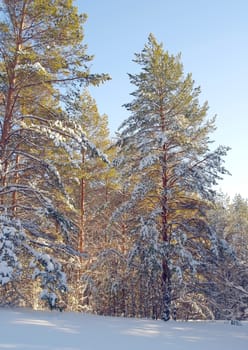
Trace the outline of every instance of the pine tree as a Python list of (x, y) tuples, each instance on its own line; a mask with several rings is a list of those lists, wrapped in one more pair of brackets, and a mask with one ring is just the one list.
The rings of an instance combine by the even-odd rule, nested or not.
[(217, 318), (234, 319), (246, 319), (248, 314), (247, 302), (248, 300), (248, 276), (247, 271), (248, 223), (248, 202), (238, 194), (231, 200), (223, 195), (219, 197), (213, 210), (208, 213), (209, 222), (218, 234), (219, 238), (224, 239), (228, 242), (230, 251), (234, 258), (223, 257), (215, 270), (215, 274), (211, 276), (211, 282), (213, 286), (212, 291), (213, 309)]
[(183, 293), (191, 281), (211, 263), (214, 254), (217, 259), (219, 242), (207, 222), (205, 213), (215, 196), (213, 187), (226, 171), (222, 164), (228, 148), (221, 146), (211, 152), (209, 135), (214, 129), (214, 119), (207, 120), (207, 103), (200, 105), (199, 101), (200, 89), (195, 87), (191, 74), (184, 75), (180, 55), (174, 56), (163, 50), (162, 44), (158, 44), (152, 33), (142, 52), (135, 55), (134, 62), (141, 66), (141, 72), (133, 75), (129, 74), (130, 81), (137, 89), (132, 93), (133, 101), (125, 105), (130, 115), (119, 128), (119, 158), (115, 161), (123, 175), (123, 180), (129, 188), (129, 199), (116, 211), (114, 218), (119, 218), (127, 212), (131, 213), (132, 221), (129, 230), (134, 242), (134, 248), (130, 254), (133, 266), (147, 266), (142, 278), (146, 279), (151, 275), (149, 289), (153, 285), (159, 286), (162, 278), (161, 298), (163, 306), (160, 315), (165, 321), (171, 317), (171, 301), (176, 298), (183, 298)]
[[(96, 148), (87, 138), (81, 126), (71, 120), (63, 109), (65, 97), (79, 90), (81, 86), (92, 84), (97, 85), (109, 78), (106, 74), (91, 74), (87, 65), (94, 58), (86, 53), (86, 46), (82, 44), (83, 36), (83, 26), (87, 15), (79, 15), (71, 0), (54, 1), (24, 0), (16, 1), (2, 0), (1, 4), (0, 63), (1, 111), (0, 153), (1, 175), (0, 202), (4, 222), (12, 219), (25, 234), (23, 244), (30, 256), (35, 256), (36, 263), (29, 265), (26, 261), (24, 265), (37, 270), (36, 264), (45, 271), (49, 265), (47, 273), (54, 274), (54, 277), (45, 278), (43, 273), (36, 273), (32, 276), (40, 279), (43, 289), (47, 283), (47, 297), (53, 305), (55, 301), (54, 288), (63, 292), (65, 281), (62, 273), (56, 273), (62, 267), (46, 256), (51, 253), (67, 252), (74, 254), (71, 241), (77, 230), (75, 223), (64, 215), (71, 207), (70, 200), (54, 162), (54, 153), (71, 152), (83, 148), (96, 152)], [(43, 292), (43, 299), (47, 298)], [(52, 288), (51, 281), (55, 284)]]
[(241, 261), (246, 262), (248, 257), (247, 246), (248, 248), (248, 203), (247, 199), (242, 198), (241, 195), (236, 195), (232, 201), (226, 209), (227, 209), (226, 217), (228, 221), (224, 233), (225, 238), (231, 243), (235, 250), (237, 255)]
[[(109, 147), (111, 143), (109, 136), (108, 123), (108, 119), (106, 115), (100, 115), (98, 111), (96, 103), (87, 90), (81, 94), (68, 97), (66, 101), (66, 108), (71, 119), (82, 127), (87, 137), (96, 147), (91, 149), (83, 147), (71, 154), (64, 155), (64, 160), (61, 166), (61, 172), (68, 192), (77, 211), (73, 215), (77, 222), (79, 228), (76, 246), (80, 252), (87, 252), (87, 259), (76, 260), (71, 264), (70, 271), (77, 270), (76, 277), (72, 282), (77, 290), (73, 294), (74, 305), (81, 310), (84, 306), (84, 302), (82, 296), (82, 274), (89, 270), (91, 262), (106, 243), (106, 238), (105, 229), (108, 224), (109, 211), (109, 207), (114, 185), (112, 180), (116, 171), (108, 166), (112, 151)], [(85, 299), (88, 299), (88, 295)]]

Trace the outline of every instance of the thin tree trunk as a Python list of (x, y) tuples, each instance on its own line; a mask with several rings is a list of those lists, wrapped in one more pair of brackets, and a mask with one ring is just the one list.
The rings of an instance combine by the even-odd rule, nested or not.
[[(162, 219), (162, 242), (169, 244), (168, 223), (168, 199), (167, 195), (168, 187), (168, 180), (167, 157), (167, 151), (165, 143), (163, 146), (163, 152), (162, 175), (162, 188), (163, 192), (162, 203), (162, 211), (161, 215)], [(170, 269), (168, 265), (168, 257), (163, 257), (162, 264), (162, 280), (163, 300), (163, 304), (162, 319), (166, 321), (170, 320), (171, 314), (171, 273)], [(165, 132), (165, 117), (162, 102), (161, 103), (160, 113), (161, 121), (161, 128), (162, 132)]]
[(81, 151), (81, 173), (80, 196), (80, 221), (79, 225), (78, 246), (78, 250), (81, 255), (80, 254), (79, 260), (79, 264), (76, 275), (76, 285), (77, 291), (78, 307), (82, 307), (84, 303), (85, 298), (82, 288), (82, 282), (81, 278), (83, 273), (83, 259), (82, 254), (85, 248), (85, 234), (84, 230), (85, 212), (85, 179), (84, 175), (85, 155), (85, 151), (83, 148)]
[[(15, 172), (13, 184), (18, 184), (19, 178), (19, 166), (20, 156), (18, 155), (16, 155), (15, 164)], [(12, 195), (12, 212), (14, 217), (16, 216), (17, 212), (17, 191), (14, 191)]]
[(164, 321), (168, 321), (171, 317), (171, 273), (167, 262), (165, 258), (164, 257), (162, 264), (162, 268), (163, 272), (162, 272), (163, 292), (163, 303), (162, 318)]
[[(19, 52), (22, 46), (22, 36), (24, 25), (26, 3), (24, 0), (23, 7), (21, 13), (19, 17), (20, 18), (19, 25), (18, 32), (16, 40), (16, 45), (14, 58), (12, 62), (6, 62), (8, 65), (8, 92), (6, 98), (6, 106), (0, 142), (0, 161), (3, 169), (1, 178), (2, 186), (4, 188), (7, 184), (7, 172), (9, 161), (7, 151), (7, 145), (9, 141), (9, 137), (11, 130), (12, 125), (13, 113), (18, 94), (16, 90), (16, 74), (15, 69), (19, 62)], [(1, 204), (4, 205), (4, 199), (2, 195), (1, 200)]]
[[(85, 241), (84, 223), (85, 219), (85, 180), (84, 173), (85, 155), (85, 151), (83, 148), (81, 153), (82, 157), (82, 173), (81, 184), (80, 203), (80, 226), (79, 237), (78, 248), (80, 253), (82, 253), (84, 249)], [(80, 257), (81, 263), (82, 261), (82, 257)]]
[[(162, 274), (163, 296), (163, 312), (162, 319), (166, 321), (170, 319), (170, 315), (171, 311), (170, 309), (171, 305), (171, 274), (170, 269), (168, 265), (168, 257), (164, 257), (162, 261)], [(163, 176), (162, 180), (163, 184), (163, 190), (164, 192), (162, 202), (162, 240), (163, 242), (168, 244), (169, 242), (168, 227), (168, 207), (167, 188), (168, 184), (167, 177), (167, 173), (165, 168), (163, 166)], [(164, 155), (164, 160), (166, 163), (166, 152)]]

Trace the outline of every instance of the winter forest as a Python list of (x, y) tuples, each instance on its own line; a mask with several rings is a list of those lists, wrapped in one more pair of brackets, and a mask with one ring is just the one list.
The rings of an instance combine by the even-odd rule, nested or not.
[(90, 68), (93, 57), (88, 53), (83, 30), (87, 15), (79, 13), (72, 0), (0, 0), (0, 17), (0, 307), (18, 306), (36, 309), (54, 309), (92, 313), (102, 315), (164, 319), (228, 319), (244, 320), (248, 318), (248, 201), (239, 194), (232, 199), (215, 189), (229, 170), (225, 168), (225, 157), (229, 149), (227, 144), (213, 149), (211, 134), (215, 129), (215, 118), (208, 115), (208, 104), (199, 102), (201, 91), (195, 84), (192, 75), (184, 71), (180, 55), (172, 55), (150, 34), (141, 52), (133, 54), (138, 73), (128, 75), (133, 88), (128, 101), (122, 101), (130, 115), (120, 126), (114, 137), (109, 135), (108, 116), (99, 114), (96, 101), (89, 94), (89, 87), (102, 84), (112, 78), (106, 73), (91, 73)]

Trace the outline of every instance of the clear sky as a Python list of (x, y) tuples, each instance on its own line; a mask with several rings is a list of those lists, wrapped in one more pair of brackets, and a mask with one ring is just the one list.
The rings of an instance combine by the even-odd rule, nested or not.
[(98, 88), (90, 90), (92, 95), (96, 100), (100, 114), (106, 113), (109, 117), (109, 125), (112, 135), (128, 115), (122, 105), (132, 100), (130, 94), (135, 88), (129, 84), (127, 73), (134, 73), (139, 71), (140, 67), (133, 63), (134, 53), (142, 50), (147, 40), (149, 33), (153, 33), (158, 41), (164, 43), (164, 48), (172, 54), (181, 52), (185, 73), (191, 72), (196, 82), (196, 86), (200, 85), (202, 92), (201, 96), (202, 102), (207, 100), (210, 106), (209, 117), (217, 114), (217, 131), (211, 136), (216, 145), (229, 145), (232, 149), (226, 158), (226, 166), (233, 176), (226, 176), (220, 184), (222, 191), (232, 196), (239, 192), (244, 198), (248, 198), (248, 39), (248, 0), (78, 0), (74, 3), (79, 7), (79, 11), (88, 14), (88, 19), (85, 28), (85, 42), (88, 46), (88, 53), (96, 55), (92, 65), (92, 72), (101, 73), (109, 73), (113, 79)]

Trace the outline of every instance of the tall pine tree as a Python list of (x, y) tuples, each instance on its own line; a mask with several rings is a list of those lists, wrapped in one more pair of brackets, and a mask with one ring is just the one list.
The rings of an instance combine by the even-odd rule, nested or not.
[(97, 85), (109, 78), (104, 74), (91, 74), (88, 65), (93, 57), (88, 55), (83, 40), (83, 26), (87, 15), (79, 15), (72, 0), (51, 0), (47, 1), (33, 0), (1, 0), (0, 40), (0, 86), (1, 90), (0, 143), (0, 161), (1, 169), (0, 206), (2, 227), (1, 240), (6, 248), (9, 241), (13, 242), (12, 246), (14, 254), (7, 249), (5, 254), (6, 260), (1, 265), (3, 278), (0, 283), (4, 285), (14, 279), (14, 272), (11, 279), (10, 271), (21, 270), (21, 264), (11, 258), (11, 254), (27, 256), (34, 257), (31, 263), (23, 260), (22, 267), (34, 269), (33, 277), (38, 278), (44, 291), (41, 296), (54, 307), (56, 290), (64, 290), (65, 279), (59, 271), (61, 266), (55, 262), (50, 254), (56, 252), (59, 256), (63, 251), (71, 252), (71, 236), (76, 234), (76, 225), (64, 215), (72, 204), (55, 163), (53, 154), (63, 149), (67, 152), (72, 152), (83, 147), (96, 153), (96, 148), (87, 138), (81, 126), (69, 118), (67, 113), (63, 110), (65, 97), (79, 90), (81, 86), (92, 84)]
[(129, 261), (131, 266), (138, 268), (143, 277), (139, 279), (145, 296), (150, 294), (143, 289), (162, 285), (161, 293), (162, 307), (158, 312), (165, 321), (171, 317), (171, 301), (182, 297), (190, 282), (202, 272), (207, 270), (213, 255), (218, 256), (218, 242), (206, 219), (205, 212), (214, 198), (213, 187), (226, 171), (222, 164), (228, 148), (221, 146), (211, 152), (209, 135), (214, 129), (214, 119), (207, 120), (208, 104), (199, 105), (200, 88), (195, 87), (191, 74), (185, 76), (180, 56), (169, 55), (151, 34), (142, 52), (135, 55), (134, 61), (142, 68), (139, 74), (129, 74), (130, 81), (137, 89), (132, 93), (133, 101), (125, 105), (131, 116), (125, 120), (119, 130), (119, 157), (116, 162), (123, 175), (123, 179), (128, 187), (130, 194), (129, 198), (116, 212), (114, 216), (116, 219), (127, 212), (132, 214), (129, 230), (134, 242)]

